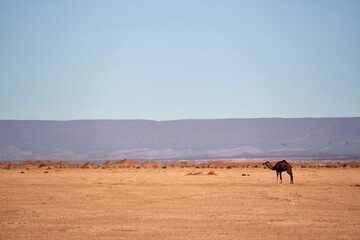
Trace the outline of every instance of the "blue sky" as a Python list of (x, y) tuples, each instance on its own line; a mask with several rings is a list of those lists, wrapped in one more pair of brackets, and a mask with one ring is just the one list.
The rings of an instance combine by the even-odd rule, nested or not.
[(55, 120), (90, 119), (151, 119), (156, 120), (222, 118), (295, 117), (360, 117), (360, 2), (348, 0), (330, 1), (240, 1), (235, 0), (201, 1), (106, 1), (44, 1), (0, 0), (0, 119), (32, 119)]

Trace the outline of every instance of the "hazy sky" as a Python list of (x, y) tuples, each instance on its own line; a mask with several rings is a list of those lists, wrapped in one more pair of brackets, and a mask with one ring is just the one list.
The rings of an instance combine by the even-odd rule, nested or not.
[(323, 1), (252, 1), (228, 0), (208, 1), (135, 0), (97, 1), (0, 0), (0, 119), (50, 119), (57, 120), (80, 119), (150, 119), (157, 120), (209, 118), (304, 117), (333, 117), (360, 116), (360, 1), (355, 0)]

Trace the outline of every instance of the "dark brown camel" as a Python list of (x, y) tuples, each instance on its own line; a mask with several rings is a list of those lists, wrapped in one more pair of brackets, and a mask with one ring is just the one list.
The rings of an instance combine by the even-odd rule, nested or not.
[(284, 160), (283, 160), (276, 163), (273, 167), (271, 163), (267, 161), (268, 162), (263, 163), (263, 165), (267, 166), (269, 169), (277, 171), (276, 172), (277, 176), (277, 181), (280, 174), (280, 183), (282, 183), (282, 172), (286, 171), (290, 176), (290, 184), (293, 184), (293, 179), (292, 168), (290, 164)]

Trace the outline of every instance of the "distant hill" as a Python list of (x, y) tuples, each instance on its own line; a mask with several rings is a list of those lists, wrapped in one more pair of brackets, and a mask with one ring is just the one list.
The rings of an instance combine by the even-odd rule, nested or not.
[(238, 119), (153, 121), (147, 120), (87, 120), (65, 121), (22, 121), (4, 120), (0, 121), (0, 161), (16, 161), (46, 159), (59, 160), (82, 161), (111, 160), (128, 158), (137, 160), (190, 159), (261, 157), (295, 158), (300, 157), (348, 157), (360, 157), (360, 118), (301, 118), (295, 119), (268, 118), (264, 119)]

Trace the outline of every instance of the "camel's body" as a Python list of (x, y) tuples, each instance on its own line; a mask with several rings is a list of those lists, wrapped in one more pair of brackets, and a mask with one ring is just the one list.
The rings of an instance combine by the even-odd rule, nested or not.
[(293, 179), (292, 168), (290, 164), (284, 160), (283, 160), (276, 163), (275, 166), (271, 166), (273, 165), (269, 162), (266, 162), (262, 164), (266, 166), (270, 169), (273, 170), (275, 170), (277, 175), (277, 179), (278, 181), (278, 176), (280, 176), (280, 183), (282, 183), (282, 172), (286, 171), (290, 176), (290, 184), (293, 184)]

